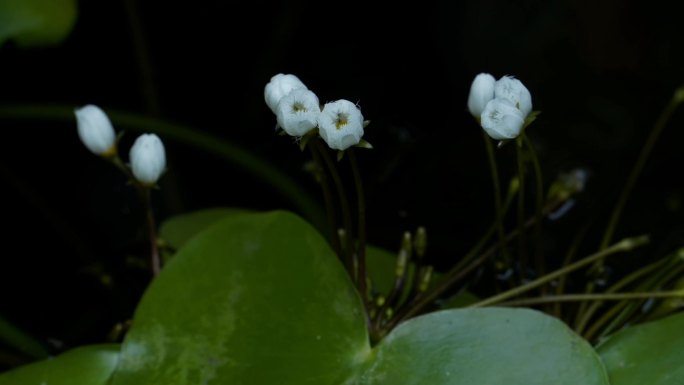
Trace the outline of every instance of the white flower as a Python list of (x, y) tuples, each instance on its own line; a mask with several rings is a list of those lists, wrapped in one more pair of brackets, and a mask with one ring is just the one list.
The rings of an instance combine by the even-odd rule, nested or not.
[(276, 110), (278, 125), (291, 136), (302, 136), (312, 129), (316, 127), (318, 115), (320, 114), (320, 107), (319, 100), (313, 92), (305, 89), (297, 89), (292, 91), (280, 101)]
[(496, 98), (488, 102), (481, 116), (481, 126), (489, 136), (496, 140), (509, 140), (517, 137), (522, 129), (525, 121), (525, 117), (521, 111), (509, 100), (504, 98)]
[(136, 179), (144, 185), (154, 185), (164, 171), (166, 165), (165, 150), (163, 144), (157, 135), (153, 134), (145, 134), (138, 137), (131, 148), (130, 153), (130, 160), (132, 172)]
[(116, 136), (112, 125), (106, 114), (98, 107), (94, 105), (87, 105), (74, 111), (77, 121), (78, 135), (83, 144), (92, 152), (97, 155), (104, 156), (111, 156), (115, 154), (116, 150)]
[(520, 110), (525, 118), (527, 117), (532, 110), (532, 104), (531, 95), (527, 88), (517, 79), (511, 76), (504, 76), (497, 81), (496, 82), (494, 88), (494, 98), (505, 98), (512, 102), (514, 106)]
[(476, 118), (480, 117), (488, 102), (494, 99), (495, 78), (491, 75), (487, 73), (479, 73), (472, 82), (468, 99), (468, 108), (471, 114)]
[(364, 133), (363, 124), (363, 117), (358, 107), (350, 101), (344, 100), (339, 100), (325, 105), (318, 118), (319, 133), (323, 139), (330, 147), (341, 151), (359, 143)]
[(279, 102), (293, 90), (298, 89), (308, 89), (295, 75), (281, 73), (272, 77), (269, 83), (265, 86), (264, 93), (264, 99), (271, 110), (275, 113)]

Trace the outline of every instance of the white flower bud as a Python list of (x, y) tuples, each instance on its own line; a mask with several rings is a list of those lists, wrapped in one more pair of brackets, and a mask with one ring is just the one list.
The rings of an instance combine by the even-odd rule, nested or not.
[(323, 139), (330, 147), (341, 151), (359, 143), (364, 133), (363, 125), (364, 121), (360, 109), (352, 102), (345, 100), (339, 100), (325, 105), (318, 118), (319, 133)]
[(475, 117), (480, 117), (488, 102), (494, 99), (494, 90), (496, 81), (494, 77), (487, 73), (479, 73), (472, 82), (468, 99), (468, 108), (471, 114)]
[(292, 90), (299, 89), (308, 89), (295, 75), (281, 73), (272, 77), (269, 83), (265, 86), (264, 93), (264, 99), (271, 110), (275, 113), (278, 105), (281, 99), (289, 94)]
[(164, 171), (166, 166), (165, 150), (163, 144), (157, 135), (153, 134), (145, 134), (138, 137), (131, 148), (129, 157), (133, 174), (138, 181), (145, 185), (154, 185)]
[(320, 114), (320, 107), (319, 100), (313, 92), (305, 89), (297, 89), (292, 91), (280, 101), (276, 110), (278, 125), (291, 136), (302, 136), (317, 126), (318, 115)]
[(524, 125), (525, 117), (523, 114), (510, 100), (502, 98), (495, 98), (487, 104), (481, 116), (481, 123), (482, 127), (487, 133), (491, 137), (496, 140), (507, 140), (515, 138), (519, 135)]
[(508, 99), (517, 108), (523, 113), (523, 119), (527, 117), (532, 110), (532, 104), (531, 95), (528, 89), (523, 85), (521, 81), (511, 76), (504, 76), (497, 81), (496, 82), (494, 88), (494, 97)]
[(78, 135), (83, 144), (92, 152), (97, 155), (104, 156), (111, 156), (115, 154), (116, 150), (116, 136), (112, 125), (106, 114), (98, 107), (94, 105), (87, 105), (74, 111), (77, 121)]

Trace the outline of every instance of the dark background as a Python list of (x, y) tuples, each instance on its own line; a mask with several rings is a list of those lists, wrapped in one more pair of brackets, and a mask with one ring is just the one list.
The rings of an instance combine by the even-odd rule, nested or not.
[[(670, 2), (538, 0), (426, 1), (405, 6), (350, 1), (329, 6), (320, 1), (232, 1), (229, 6), (211, 2), (81, 1), (78, 20), (71, 35), (58, 48), (21, 49), (10, 43), (0, 48), (0, 103), (79, 106), (87, 103), (183, 123), (237, 144), (276, 165), (319, 199), (319, 189), (302, 167), (309, 158), (287, 137), (274, 135), (275, 118), (263, 101), (263, 87), (275, 73), (295, 73), (324, 102), (342, 98), (360, 103), (365, 118), (372, 121), (364, 136), (376, 149), (358, 152), (369, 198), (368, 239), (374, 244), (396, 250), (402, 232), (424, 224), (430, 236), (429, 261), (444, 269), (475, 242), (494, 218), (491, 182), (480, 129), (465, 109), (470, 82), (478, 72), (518, 76), (531, 91), (535, 109), (543, 113), (527, 131), (538, 152), (547, 184), (561, 172), (582, 166), (591, 176), (586, 190), (563, 221), (546, 224), (544, 246), (550, 258), (560, 256), (580, 227), (592, 224), (583, 249), (595, 250), (614, 203), (653, 124), (677, 87), (684, 83), (684, 27)], [(137, 198), (116, 170), (87, 151), (77, 139), (75, 121), (0, 119), (0, 189), (2, 193), (0, 271), (0, 314), (52, 346), (55, 351), (85, 343), (103, 341), (114, 323), (129, 319), (148, 280), (146, 271), (131, 263), (146, 252)], [(153, 199), (158, 220), (196, 209), (219, 206), (295, 209), (290, 202), (246, 171), (192, 146), (164, 138), (170, 167)], [(615, 238), (650, 232), (656, 241), (640, 258), (659, 257), (682, 243), (682, 116), (678, 112), (665, 130), (626, 209)], [(504, 183), (514, 172), (515, 159), (512, 145), (497, 151)], [(135, 135), (129, 132), (122, 140), (124, 157)], [(17, 361), (0, 362), (0, 370)]]

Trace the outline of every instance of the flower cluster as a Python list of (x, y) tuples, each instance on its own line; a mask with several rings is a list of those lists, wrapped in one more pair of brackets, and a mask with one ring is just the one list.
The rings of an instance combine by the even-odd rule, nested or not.
[(486, 73), (481, 73), (475, 77), (471, 87), (468, 102), (468, 108), (470, 112), (478, 121), (489, 136), (497, 140), (508, 140), (516, 138), (522, 130), (532, 110), (532, 104), (531, 95), (527, 88), (517, 79), (511, 76), (504, 76), (497, 80), (491, 75)]
[(264, 98), (268, 106), (276, 115), (278, 124), (287, 134), (297, 137), (302, 137), (317, 128), (321, 137), (331, 148), (342, 151), (352, 146), (359, 144), (364, 133), (364, 120), (360, 110), (354, 103), (344, 99), (333, 102), (327, 103), (321, 108), (318, 97), (303, 84), (295, 75), (287, 74), (276, 74), (264, 88)]
[[(103, 110), (94, 105), (88, 105), (75, 110), (79, 138), (90, 151), (99, 156), (117, 161), (117, 154), (116, 135), (111, 122)], [(166, 166), (165, 148), (163, 144), (156, 134), (143, 134), (137, 138), (130, 150), (129, 156), (131, 173), (136, 180), (144, 186), (154, 186), (164, 171)]]

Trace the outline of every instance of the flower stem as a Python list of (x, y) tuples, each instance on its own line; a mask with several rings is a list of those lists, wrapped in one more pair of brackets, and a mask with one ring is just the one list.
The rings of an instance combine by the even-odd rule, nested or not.
[[(480, 266), (492, 256), (500, 246), (500, 243), (490, 247), (476, 258), (471, 258), (471, 254), (474, 257), (479, 251), (473, 251), (481, 246), (479, 241), (478, 244), (463, 260), (470, 260), (468, 264), (461, 263), (451, 268), (437, 284), (427, 292), (413, 298), (411, 302), (395, 317), (390, 325), (391, 328), (421, 312), (427, 306), (435, 300), (442, 294)], [(564, 201), (558, 201), (549, 203), (544, 211), (546, 213), (551, 212), (557, 208)], [(519, 231), (517, 228), (503, 238), (505, 243), (509, 242), (517, 236)], [(534, 224), (535, 218), (531, 218), (524, 225), (528, 227)], [(483, 240), (488, 238), (486, 235)], [(482, 245), (486, 242), (482, 241)]]
[(532, 143), (523, 131), (522, 138), (531, 157), (535, 178), (535, 216), (537, 219), (534, 226), (535, 250), (535, 267), (537, 275), (544, 275), (546, 267), (542, 251), (542, 220), (541, 220), (544, 201), (544, 194), (543, 175), (537, 154)]
[(519, 185), (517, 207), (518, 237), (518, 250), (519, 274), (522, 282), (524, 282), (527, 274), (528, 257), (526, 251), (525, 215), (525, 169), (522, 137), (518, 137), (516, 140), (516, 156), (518, 173)]
[(127, 177), (136, 190), (145, 212), (145, 224), (150, 250), (150, 267), (153, 278), (157, 276), (161, 269), (161, 261), (158, 248), (155, 222), (151, 202), (151, 189), (137, 181), (131, 171), (123, 162), (116, 152), (113, 156), (106, 158), (110, 162), (127, 176)]
[(551, 295), (535, 298), (526, 298), (498, 303), (498, 306), (525, 306), (552, 303), (565, 302), (598, 301), (616, 301), (658, 298), (665, 298), (684, 297), (684, 290), (676, 290), (672, 291), (643, 292), (625, 293), (612, 293), (590, 294), (577, 294)]
[(333, 249), (340, 259), (344, 262), (344, 256), (341, 249), (340, 240), (337, 228), (337, 217), (333, 202), (332, 193), (330, 187), (328, 178), (320, 155), (313, 145), (308, 146), (317, 168), (315, 177), (322, 189), (330, 234), (330, 238)]
[(348, 201), (346, 196), (341, 178), (333, 161), (329, 153), (320, 138), (315, 138), (311, 140), (310, 144), (314, 146), (320, 155), (323, 162), (326, 166), (336, 188), (341, 210), (344, 229), (346, 233), (345, 240), (345, 245), (342, 245), (343, 254), (345, 255), (345, 264), (350, 275), (355, 282), (358, 278), (356, 273), (354, 255), (352, 225), (351, 214)]
[[(632, 273), (611, 287), (608, 291), (615, 291), (634, 282), (639, 282), (634, 290), (641, 291), (653, 290), (662, 287), (673, 278), (681, 275), (682, 270), (681, 259), (676, 255), (672, 258), (664, 258), (640, 269)], [(599, 330), (603, 330), (601, 334), (606, 334), (615, 327), (629, 318), (633, 312), (639, 306), (635, 303), (629, 303), (623, 302), (615, 305), (607, 311), (584, 332), (591, 317), (582, 320), (582, 324), (578, 325), (575, 329), (588, 339), (593, 339), (596, 334)], [(586, 313), (591, 316), (603, 303), (595, 303), (593, 307)], [(604, 326), (607, 322), (609, 326)]]
[(368, 302), (366, 260), (366, 216), (365, 200), (362, 180), (355, 152), (353, 148), (349, 148), (347, 152), (350, 162), (354, 179), (357, 198), (358, 219), (357, 230), (357, 264), (358, 288), (365, 304)]
[[(599, 251), (605, 249), (612, 239), (623, 210), (633, 188), (638, 180), (649, 157), (654, 147), (667, 123), (674, 112), (684, 99), (684, 87), (679, 87), (657, 120), (641, 150), (640, 154), (616, 203), (612, 211), (610, 218), (599, 247)], [(579, 326), (584, 320), (588, 320), (594, 314), (584, 314), (588, 311), (586, 303), (582, 303), (579, 308), (575, 325)], [(603, 260), (599, 260), (595, 263), (594, 270), (599, 272), (603, 270)], [(588, 293), (594, 292), (595, 286), (594, 282), (590, 282), (587, 286), (586, 291)]]
[(682, 102), (681, 94), (684, 89), (678, 89), (673, 96), (659, 117), (649, 135), (640, 153), (636, 163), (632, 169), (625, 186), (622, 190), (617, 202), (613, 210), (607, 227), (600, 245), (600, 250), (606, 248), (612, 239), (623, 209), (651, 153), (663, 130), (673, 113)]
[(150, 264), (152, 276), (156, 277), (159, 273), (161, 269), (161, 261), (160, 259), (157, 241), (156, 228), (151, 202), (151, 188), (139, 187), (141, 190), (141, 197), (143, 200), (144, 209), (146, 213), (146, 225), (150, 251)]
[(473, 304), (467, 307), (479, 307), (488, 306), (499, 303), (541, 286), (559, 277), (572, 272), (590, 264), (600, 259), (619, 252), (629, 251), (648, 242), (648, 236), (640, 236), (638, 237), (624, 239), (610, 247), (589, 256), (581, 260), (548, 274), (533, 281)]
[(492, 143), (486, 132), (483, 131), (483, 135), (489, 163), (494, 192), (494, 199), (496, 215), (497, 230), (499, 238), (499, 247), (504, 258), (506, 264), (510, 264), (510, 257), (506, 245), (506, 237), (503, 222), (503, 215), (499, 176), (498, 169), (494, 153), (494, 148)]

